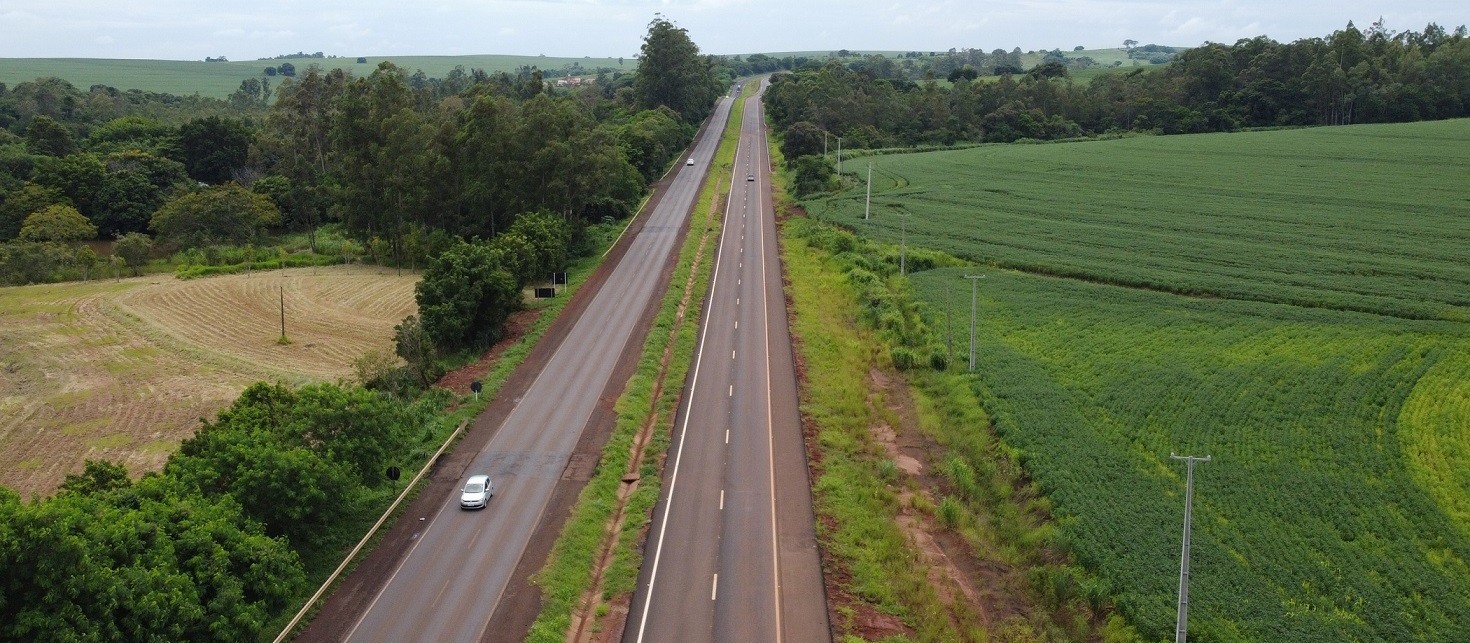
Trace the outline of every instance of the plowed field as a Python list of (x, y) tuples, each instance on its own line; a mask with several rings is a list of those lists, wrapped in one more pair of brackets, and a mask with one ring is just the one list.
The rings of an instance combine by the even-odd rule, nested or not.
[[(184, 281), (158, 276), (102, 282), (56, 284), (0, 289), (0, 483), (29, 497), (51, 493), (67, 473), (79, 471), (86, 458), (122, 461), (134, 475), (160, 468), (177, 444), (255, 380), (299, 383), (352, 377), (351, 361), (372, 348), (390, 350), (393, 326), (416, 311), (412, 289), (419, 276), (371, 267), (342, 266), (274, 271)], [(279, 344), (283, 295), (289, 344)]]

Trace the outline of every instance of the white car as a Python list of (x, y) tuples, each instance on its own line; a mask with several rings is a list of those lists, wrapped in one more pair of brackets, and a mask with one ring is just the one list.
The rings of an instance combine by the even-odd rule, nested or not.
[(689, 157), (686, 163), (686, 166), (691, 166), (695, 165), (695, 161), (693, 157)]
[(488, 475), (472, 475), (467, 481), (461, 493), (460, 503), (461, 509), (476, 509), (486, 507), (494, 492), (492, 483)]

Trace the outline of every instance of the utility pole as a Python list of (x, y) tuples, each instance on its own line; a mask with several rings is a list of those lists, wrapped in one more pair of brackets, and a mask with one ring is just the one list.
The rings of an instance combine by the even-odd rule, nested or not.
[(871, 189), (872, 163), (868, 162), (867, 189), (865, 204), (865, 214), (864, 219), (868, 220), (870, 215)]
[(901, 252), (900, 256), (901, 260), (901, 276), (906, 275), (906, 220), (912, 214), (896, 213), (901, 219)]
[(823, 154), (823, 158), (825, 161), (828, 157), (828, 132), (825, 130), (823, 130), (824, 139)]
[(836, 137), (838, 142), (837, 151), (837, 161), (836, 165), (837, 173), (840, 177), (841, 173), (842, 157), (842, 137), (838, 136), (840, 137)]
[(1183, 526), (1183, 542), (1182, 546), (1180, 580), (1175, 642), (1182, 643), (1186, 642), (1189, 574), (1190, 543), (1192, 508), (1193, 469), (1196, 462), (1209, 462), (1213, 458), (1209, 455), (1203, 457), (1191, 456), (1180, 456), (1171, 452), (1170, 459), (1185, 460), (1187, 469), (1186, 498)]
[(952, 283), (946, 280), (945, 307), (948, 360), (951, 365), (953, 361), (953, 341), (952, 310), (953, 299), (952, 292)]
[(969, 371), (973, 372), (976, 367), (976, 325), (977, 303), (977, 290), (978, 280), (983, 279), (985, 275), (965, 275), (965, 278), (971, 280), (972, 284), (972, 311), (970, 329), (969, 360)]

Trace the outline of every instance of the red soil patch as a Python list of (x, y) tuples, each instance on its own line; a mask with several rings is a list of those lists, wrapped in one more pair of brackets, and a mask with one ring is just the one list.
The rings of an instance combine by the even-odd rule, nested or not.
[(491, 347), (476, 361), (446, 373), (435, 383), (436, 387), (447, 389), (461, 395), (471, 394), (471, 383), (484, 377), (504, 352), (517, 343), (531, 328), (540, 317), (542, 309), (516, 311), (507, 320), (503, 337)]

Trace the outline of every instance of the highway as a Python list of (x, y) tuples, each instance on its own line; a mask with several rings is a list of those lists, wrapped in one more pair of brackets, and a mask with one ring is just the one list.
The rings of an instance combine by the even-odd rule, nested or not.
[(463, 642), (506, 638), (509, 634), (488, 629), (491, 619), (592, 414), (620, 356), (626, 350), (641, 350), (641, 341), (629, 344), (634, 328), (645, 313), (690, 210), (711, 161), (731, 107), (727, 97), (718, 104), (706, 134), (692, 152), (696, 165), (678, 164), (669, 187), (626, 252), (553, 355), (483, 450), (473, 456), (463, 474), (487, 473), (492, 478), (496, 493), (486, 509), (466, 512), (458, 508), (458, 485), (439, 502), (437, 510), (426, 516), (387, 581), (340, 639), (357, 643), (418, 641)]
[(685, 406), (677, 419), (664, 474), (665, 482), (646, 541), (644, 563), (623, 636), (624, 643), (745, 641), (809, 643), (831, 639), (814, 531), (809, 482), (797, 406), (797, 395), (770, 188), (766, 141), (758, 94), (745, 104), (735, 170), (694, 365), (684, 391)]

